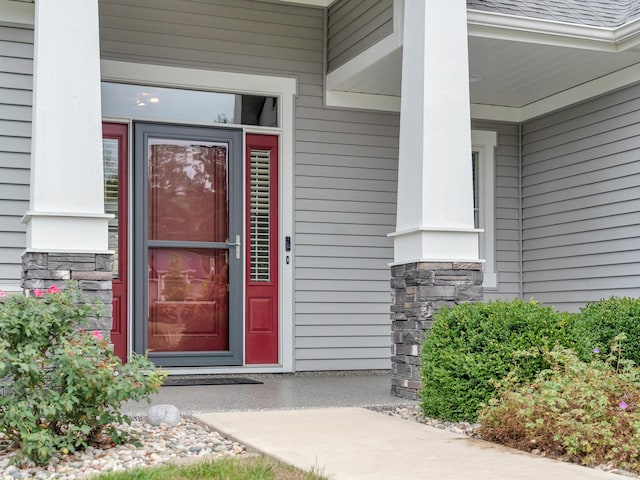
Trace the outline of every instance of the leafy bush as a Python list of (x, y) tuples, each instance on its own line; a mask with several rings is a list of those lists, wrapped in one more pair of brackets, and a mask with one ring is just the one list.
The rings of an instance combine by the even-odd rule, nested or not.
[(541, 372), (531, 384), (520, 386), (507, 383), (499, 399), (492, 401), (480, 414), (481, 424), (479, 431), (483, 438), (527, 451), (536, 450), (589, 466), (607, 464), (640, 473), (640, 372), (628, 361), (619, 362), (616, 348), (606, 361), (583, 362), (570, 350), (559, 348), (546, 355), (552, 369)]
[(5, 392), (0, 398), (0, 431), (19, 448), (19, 458), (28, 458), (39, 464), (45, 464), (56, 451), (66, 453), (102, 442), (122, 443), (125, 439), (115, 427), (116, 423), (129, 422), (128, 418), (119, 412), (122, 402), (129, 399), (139, 400), (158, 390), (163, 377), (145, 357), (134, 355), (124, 366), (99, 333), (78, 330), (78, 326), (85, 325), (88, 317), (97, 315), (97, 306), (76, 304), (78, 292), (72, 289), (61, 292), (55, 286), (46, 293), (36, 290), (38, 298), (16, 295), (0, 298), (0, 386)]
[(587, 359), (594, 348), (599, 348), (603, 354), (609, 353), (609, 347), (616, 336), (622, 333), (626, 334), (626, 340), (621, 344), (625, 357), (640, 365), (640, 299), (612, 297), (589, 304), (581, 309), (580, 320), (577, 330), (577, 341), (578, 352), (583, 359)]
[(542, 353), (558, 344), (568, 346), (572, 344), (575, 317), (532, 302), (527, 303), (516, 300), (511, 302), (499, 301), (495, 302), (458, 305), (440, 312), (422, 345), (421, 362), (422, 388), (420, 392), (421, 408), (426, 416), (455, 421), (463, 420), (472, 421), (476, 419), (480, 406), (496, 394), (496, 383), (512, 372), (519, 381), (531, 381), (538, 372), (549, 367)]

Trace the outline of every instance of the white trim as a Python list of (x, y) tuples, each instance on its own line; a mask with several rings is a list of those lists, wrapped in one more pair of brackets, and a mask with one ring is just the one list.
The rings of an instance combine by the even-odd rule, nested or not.
[(461, 229), (456, 231), (421, 228), (405, 230), (405, 233), (398, 232), (388, 235), (393, 237), (394, 243), (394, 255), (393, 264), (403, 264), (417, 262), (443, 262), (447, 261), (464, 262), (481, 262), (478, 253), (478, 231), (474, 229)]
[(363, 70), (387, 56), (391, 54), (402, 46), (402, 39), (396, 31), (389, 35), (331, 72), (326, 75), (326, 87), (327, 91), (340, 90), (345, 82), (352, 80), (354, 76), (361, 74)]
[(494, 105), (475, 104), (471, 103), (471, 118), (476, 119), (517, 123), (521, 122), (521, 109), (517, 107), (500, 106)]
[(415, 233), (420, 232), (452, 232), (456, 233), (460, 232), (467, 233), (481, 233), (485, 230), (481, 229), (469, 228), (459, 228), (444, 226), (446, 227), (421, 227), (417, 226), (415, 227), (398, 230), (387, 234), (387, 237), (393, 237)]
[(619, 51), (630, 49), (640, 44), (640, 18), (638, 18), (617, 28), (616, 33), (616, 42), (617, 42)]
[(114, 214), (92, 213), (66, 212), (55, 212), (27, 211), (21, 219), (21, 223), (26, 223), (33, 217), (51, 217), (53, 218), (70, 217), (92, 219), (106, 219), (108, 220), (114, 218)]
[[(270, 133), (279, 132), (280, 136), (280, 233), (279, 297), (280, 307), (280, 329), (282, 333), (280, 348), (280, 365), (276, 367), (264, 367), (273, 372), (291, 372), (295, 370), (293, 302), (293, 262), (287, 264), (284, 249), (284, 236), (293, 236), (293, 200), (294, 196), (293, 185), (294, 98), (297, 92), (297, 82), (295, 78), (258, 75), (141, 64), (106, 60), (102, 60), (102, 80), (179, 88), (187, 88), (223, 92), (245, 93), (280, 97), (279, 117), (280, 129), (271, 129)], [(247, 367), (240, 369), (229, 369), (229, 372), (248, 372)], [(227, 369), (211, 369), (216, 372), (221, 373)], [(261, 367), (251, 366), (257, 371), (261, 371)], [(293, 251), (288, 253), (295, 259)]]
[(30, 3), (7, 0), (0, 0), (0, 24), (6, 26), (33, 27), (35, 12), (34, 3)]
[(412, 263), (476, 263), (483, 264), (486, 262), (481, 259), (475, 259), (445, 258), (416, 258), (418, 257), (400, 261), (398, 262), (393, 262), (386, 264), (390, 267)]
[(325, 8), (329, 6), (337, 0), (278, 0), (283, 3), (288, 3), (312, 6), (324, 7)]
[(109, 81), (127, 83), (137, 82), (142, 84), (178, 88), (193, 88), (208, 91), (255, 94), (270, 96), (284, 95), (292, 96), (297, 94), (297, 83), (296, 78), (258, 75), (232, 72), (226, 72), (134, 63), (108, 60), (101, 60), (102, 81)]
[(640, 43), (640, 23), (638, 19), (617, 27), (601, 27), (584, 25), (491, 12), (469, 10), (467, 15), (469, 36), (507, 40), (514, 41), (594, 50), (608, 52), (618, 52), (632, 48)]
[(483, 287), (488, 288), (497, 288), (497, 279), (495, 245), (495, 150), (497, 146), (497, 132), (491, 131), (472, 130), (472, 151), (478, 154), (480, 180), (479, 185), (480, 190), (479, 194), (480, 202), (479, 208), (480, 218), (480, 225), (483, 230), (479, 237), (479, 247), (480, 257), (485, 259)]
[(376, 110), (387, 112), (400, 112), (401, 98), (396, 96), (370, 94), (349, 92), (337, 91), (326, 91), (325, 98), (325, 105), (328, 107), (333, 107), (357, 109)]

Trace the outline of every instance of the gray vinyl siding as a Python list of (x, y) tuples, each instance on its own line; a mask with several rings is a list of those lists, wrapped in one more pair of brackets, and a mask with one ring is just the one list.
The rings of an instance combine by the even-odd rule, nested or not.
[(0, 26), (0, 289), (19, 289), (21, 272), (21, 255), (26, 245), (26, 227), (19, 221), (28, 209), (29, 196), (32, 83), (33, 29)]
[(486, 289), (483, 296), (486, 301), (490, 300), (519, 298), (520, 290), (519, 193), (519, 129), (517, 124), (482, 121), (474, 121), (471, 127), (475, 130), (497, 131), (497, 145), (495, 161), (495, 240), (496, 270), (498, 277), (497, 289)]
[(328, 12), (327, 57), (328, 72), (332, 71), (372, 46), (393, 32), (393, 0), (339, 0), (330, 6)]
[(100, 0), (102, 58), (177, 66), (297, 77), (299, 94), (295, 105), (295, 229), (294, 233), (295, 299), (295, 354), (297, 370), (354, 369), (390, 368), (389, 263), (392, 259), (392, 242), (385, 235), (394, 230), (399, 121), (398, 114), (374, 113), (323, 109), (323, 32), (325, 11), (319, 8), (241, 0), (192, 1), (158, 0)]
[(640, 297), (640, 220), (638, 214), (640, 205), (640, 86), (634, 86), (528, 122), (524, 125), (523, 146), (523, 274), (525, 298), (532, 297), (566, 310), (575, 311), (585, 303), (612, 295)]

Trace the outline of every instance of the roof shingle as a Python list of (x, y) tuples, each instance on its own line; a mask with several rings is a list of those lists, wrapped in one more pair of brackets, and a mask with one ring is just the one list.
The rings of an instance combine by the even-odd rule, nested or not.
[(467, 0), (468, 9), (518, 16), (600, 27), (617, 27), (640, 17), (640, 0), (610, 0), (606, 1), (600, 0)]

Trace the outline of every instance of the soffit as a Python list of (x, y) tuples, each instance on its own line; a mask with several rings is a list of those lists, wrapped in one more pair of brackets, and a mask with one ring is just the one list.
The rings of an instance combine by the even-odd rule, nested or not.
[[(522, 108), (595, 81), (606, 86), (608, 76), (622, 74), (627, 67), (640, 66), (640, 19), (619, 27), (607, 28), (563, 23), (556, 21), (527, 19), (498, 13), (469, 12), (469, 62), (471, 103), (481, 105)], [(331, 90), (352, 93), (382, 95), (393, 97), (400, 97), (402, 62), (402, 50), (399, 46), (394, 52), (359, 66), (353, 74), (330, 75), (327, 80)], [(621, 87), (618, 81), (611, 89)], [(603, 93), (600, 85), (597, 95)], [(443, 42), (442, 48), (448, 48)], [(333, 82), (337, 77), (341, 81)]]
[(479, 80), (470, 82), (471, 103), (517, 107), (521, 107), (636, 64), (640, 63), (640, 53), (634, 49), (621, 52), (605, 52), (558, 46), (536, 44), (497, 39), (470, 37), (469, 42), (469, 67), (471, 78)]
[[(640, 53), (636, 50), (614, 53), (495, 39), (469, 37), (469, 67), (471, 78), (477, 81), (470, 82), (471, 103), (514, 107), (521, 107), (636, 64), (640, 63)], [(358, 74), (341, 84), (340, 91), (381, 95), (400, 96), (402, 54), (400, 48), (380, 61), (370, 64)]]

